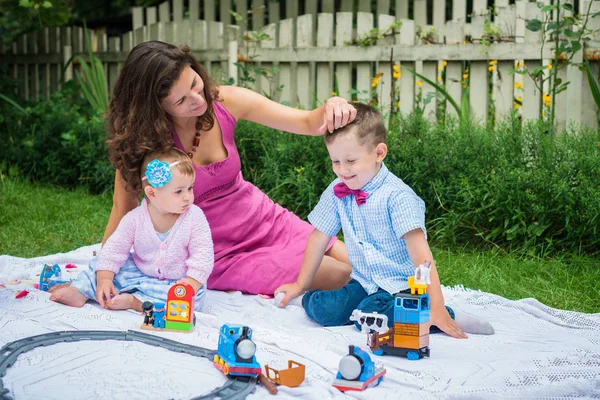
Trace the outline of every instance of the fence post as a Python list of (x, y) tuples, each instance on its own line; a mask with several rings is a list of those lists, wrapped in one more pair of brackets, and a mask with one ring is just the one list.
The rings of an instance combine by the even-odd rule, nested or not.
[(68, 81), (73, 79), (73, 64), (70, 59), (72, 55), (72, 48), (69, 44), (68, 46), (63, 46), (63, 65), (67, 65), (64, 76), (65, 77), (65, 81)]

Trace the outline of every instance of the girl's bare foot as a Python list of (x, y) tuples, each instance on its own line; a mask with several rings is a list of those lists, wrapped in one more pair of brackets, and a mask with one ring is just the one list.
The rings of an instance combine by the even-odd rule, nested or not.
[(59, 288), (53, 291), (50, 297), (50, 300), (66, 305), (76, 307), (81, 307), (85, 304), (88, 299), (77, 289), (69, 286), (70, 287), (65, 287)]
[(141, 312), (142, 310), (142, 302), (135, 297), (129, 293), (122, 293), (114, 297), (106, 302), (107, 307), (112, 310), (121, 310), (132, 309)]
[(47, 292), (52, 293), (60, 289), (70, 287), (70, 283), (65, 283), (63, 284), (59, 284), (54, 286), (47, 290)]

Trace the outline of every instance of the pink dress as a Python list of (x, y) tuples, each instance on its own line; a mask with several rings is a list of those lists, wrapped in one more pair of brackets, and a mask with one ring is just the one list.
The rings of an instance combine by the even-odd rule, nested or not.
[[(273, 294), (274, 290), (282, 284), (294, 282), (298, 275), (301, 265), (307, 240), (313, 229), (311, 225), (271, 200), (259, 188), (244, 180), (241, 171), (241, 163), (238, 151), (234, 141), (235, 119), (219, 101), (212, 101), (216, 122), (220, 125), (224, 145), (228, 153), (227, 159), (205, 166), (196, 166), (196, 179), (194, 188), (195, 204), (202, 209), (209, 223), (214, 244), (215, 258), (214, 267), (207, 284), (208, 289), (225, 290), (237, 290), (248, 293), (259, 294)], [(174, 144), (180, 149), (184, 149), (178, 136), (173, 129)], [(333, 246), (334, 237), (328, 246)]]

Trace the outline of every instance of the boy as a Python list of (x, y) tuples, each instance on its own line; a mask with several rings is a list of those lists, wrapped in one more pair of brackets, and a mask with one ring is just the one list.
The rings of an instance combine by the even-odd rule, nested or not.
[[(342, 289), (332, 291), (310, 290), (302, 298), (301, 303), (310, 318), (325, 326), (338, 326), (347, 324), (354, 309), (388, 315), (388, 321), (393, 321), (394, 294), (408, 288), (407, 278), (413, 275), (417, 266), (433, 260), (426, 238), (424, 202), (403, 181), (392, 174), (382, 162), (387, 155), (386, 132), (380, 113), (366, 104), (354, 103), (357, 113), (355, 120), (346, 126), (325, 134), (325, 141), (332, 163), (332, 167), (338, 178), (326, 189), (317, 205), (307, 218), (315, 228), (308, 239), (302, 267), (296, 282), (279, 287), (275, 292), (276, 302), (283, 306), (306, 291), (320, 264), (330, 238), (343, 230), (352, 269), (352, 280)], [(487, 322), (462, 314), (454, 319), (454, 312), (445, 306), (437, 271), (432, 261), (430, 269), (430, 284), (428, 288), (431, 304), (430, 323), (455, 338), (466, 338), (465, 330), (471, 333), (493, 334), (493, 329)]]

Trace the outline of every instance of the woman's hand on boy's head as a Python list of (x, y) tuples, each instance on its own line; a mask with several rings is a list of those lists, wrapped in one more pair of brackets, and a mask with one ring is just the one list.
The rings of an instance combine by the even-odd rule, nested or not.
[(451, 317), (448, 312), (444, 305), (440, 305), (442, 306), (434, 307), (432, 306), (430, 313), (430, 319), (431, 325), (434, 325), (447, 334), (455, 338), (466, 339), (468, 337), (460, 327), (456, 323)]
[(332, 97), (326, 101), (324, 109), (324, 124), (318, 129), (318, 133), (323, 134), (327, 131), (332, 132), (337, 129), (346, 125), (354, 120), (356, 116), (356, 109), (344, 99), (339, 97)]

